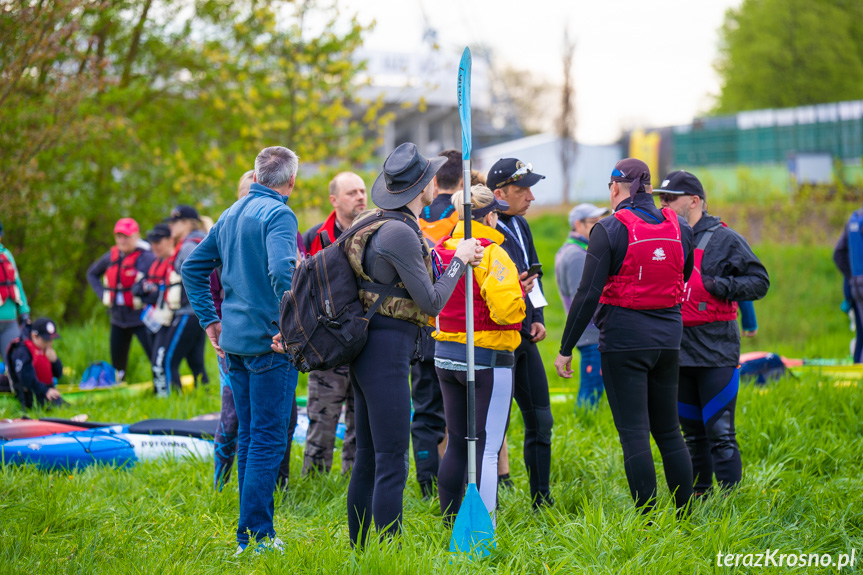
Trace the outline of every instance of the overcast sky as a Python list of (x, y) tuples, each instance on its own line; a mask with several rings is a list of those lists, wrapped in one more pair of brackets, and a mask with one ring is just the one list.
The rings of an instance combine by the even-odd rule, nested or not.
[(378, 22), (367, 38), (366, 48), (421, 53), (423, 32), (427, 25), (436, 30), (441, 48), (459, 55), (463, 47), (485, 43), (514, 66), (532, 70), (556, 82), (560, 76), (564, 26), (567, 22), (577, 45), (574, 65), (577, 97), (577, 136), (580, 142), (600, 144), (615, 141), (623, 128), (684, 124), (710, 108), (719, 86), (713, 64), (717, 56), (718, 31), (727, 8), (738, 6), (742, 0), (534, 0), (526, 3), (495, 0), (338, 0), (343, 14), (356, 13), (362, 23)]

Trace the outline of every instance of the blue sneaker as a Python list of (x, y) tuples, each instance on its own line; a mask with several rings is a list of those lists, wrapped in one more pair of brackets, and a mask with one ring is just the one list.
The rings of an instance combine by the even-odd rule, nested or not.
[[(283, 555), (285, 550), (285, 546), (282, 540), (277, 537), (276, 538), (263, 541), (256, 546), (254, 551), (256, 555), (267, 552), (275, 551)], [(247, 548), (249, 544), (238, 544), (237, 550), (235, 551), (234, 558), (242, 555)]]

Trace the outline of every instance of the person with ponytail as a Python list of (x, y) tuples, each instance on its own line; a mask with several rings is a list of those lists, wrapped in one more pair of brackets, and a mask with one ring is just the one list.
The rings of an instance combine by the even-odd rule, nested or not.
[[(497, 199), (489, 188), (481, 184), (471, 187), (471, 234), (485, 248), (481, 262), (474, 268), (473, 285), (468, 288), (464, 276), (460, 279), (452, 296), (438, 317), (439, 328), (435, 333), (435, 364), (443, 396), (447, 433), (447, 448), (441, 462), (438, 477), (438, 490), (444, 521), (451, 524), (459, 511), (467, 475), (467, 428), (466, 297), (473, 297), (474, 305), (476, 402), (477, 458), (477, 483), (479, 491), (489, 513), (494, 513), (497, 505), (498, 455), (504, 440), (512, 401), (514, 352), (522, 340), (519, 333), (526, 311), (524, 294), (516, 266), (502, 246), (504, 235), (495, 229), (499, 214), (508, 210), (510, 206), (503, 200)], [(451, 198), (460, 219), (451, 235), (443, 237), (434, 249), (445, 267), (453, 259), (458, 242), (465, 236), (464, 191), (456, 191)]]

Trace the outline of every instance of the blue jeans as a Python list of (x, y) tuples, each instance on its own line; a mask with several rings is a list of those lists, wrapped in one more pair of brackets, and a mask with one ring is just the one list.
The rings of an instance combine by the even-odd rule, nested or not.
[(601, 372), (601, 355), (598, 349), (598, 345), (588, 345), (577, 348), (581, 356), (580, 381), (580, 386), (577, 398), (577, 408), (584, 407), (595, 407), (602, 396), (604, 391), (604, 387)]
[(258, 540), (275, 536), (273, 525), (274, 503), (273, 494), (279, 469), (288, 441), (288, 428), (293, 397), (297, 383), (298, 373), (288, 362), (287, 356), (273, 352), (255, 356), (241, 356), (228, 354), (231, 384), (239, 424), (238, 439), (238, 476), (240, 500), (240, 510), (236, 541), (242, 545), (248, 544), (250, 536)]

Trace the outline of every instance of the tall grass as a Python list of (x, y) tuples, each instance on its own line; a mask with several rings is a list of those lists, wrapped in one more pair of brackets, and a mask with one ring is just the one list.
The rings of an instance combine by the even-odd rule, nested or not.
[[(0, 467), (0, 573), (203, 573), (603, 573), (708, 573), (732, 571), (716, 566), (717, 553), (757, 553), (769, 548), (785, 553), (863, 553), (863, 478), (863, 396), (859, 381), (832, 381), (810, 374), (758, 388), (744, 384), (739, 395), (737, 419), (745, 476), (738, 490), (695, 503), (691, 517), (677, 521), (662, 476), (660, 456), (654, 451), (662, 500), (654, 515), (645, 518), (633, 510), (611, 414), (604, 400), (596, 411), (573, 411), (573, 396), (557, 396), (552, 406), (555, 419), (552, 468), (553, 509), (532, 512), (526, 474), (519, 455), (523, 437), (522, 420), (514, 409), (508, 438), (515, 489), (501, 493), (496, 552), (482, 561), (468, 562), (447, 553), (449, 533), (442, 525), (437, 500), (424, 501), (412, 473), (405, 494), (404, 534), (400, 538), (356, 552), (350, 549), (346, 523), (346, 479), (335, 472), (327, 477), (301, 478), (302, 448), (293, 449), (290, 491), (276, 494), (276, 529), (288, 547), (286, 555), (232, 557), (238, 504), (235, 479), (220, 494), (211, 490), (212, 460), (149, 461), (130, 470), (95, 468), (71, 472), (42, 472), (26, 467)], [(842, 287), (831, 263), (829, 246), (755, 246), (771, 275), (771, 292), (757, 307), (760, 329), (757, 339), (745, 341), (746, 348), (781, 352), (791, 356), (847, 356), (848, 323), (838, 309)], [(210, 384), (187, 395), (159, 400), (148, 394), (111, 396), (91, 394), (51, 413), (60, 417), (87, 412), (93, 420), (129, 422), (148, 417), (186, 418), (219, 409), (218, 387)], [(548, 339), (540, 344), (552, 387), (561, 385), (552, 368), (565, 320), (553, 281), (553, 255), (565, 235), (565, 216), (548, 216), (531, 223), (546, 273)], [(79, 372), (90, 360), (107, 359), (107, 327), (93, 323), (84, 327), (60, 326), (64, 336), (57, 348), (68, 365)], [(0, 402), (0, 418), (20, 413), (12, 400)], [(142, 380), (149, 379), (145, 366), (129, 370)], [(217, 373), (212, 354), (207, 357), (212, 379)]]

